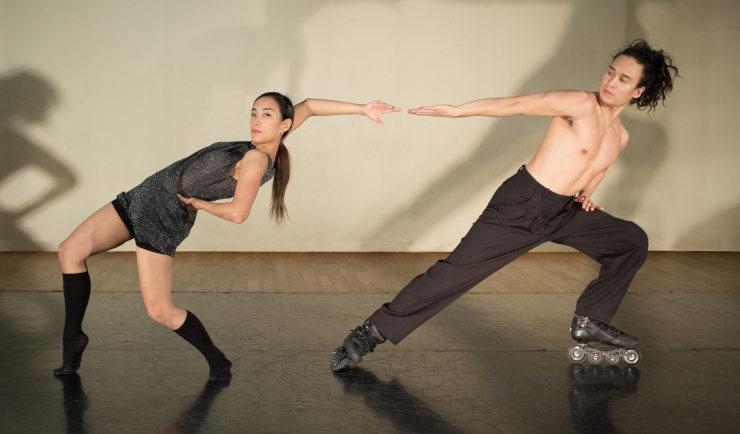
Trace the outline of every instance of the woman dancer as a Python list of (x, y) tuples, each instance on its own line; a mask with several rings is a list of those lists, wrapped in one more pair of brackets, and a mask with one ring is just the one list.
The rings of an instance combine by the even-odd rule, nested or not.
[[(260, 186), (273, 177), (271, 214), (279, 223), (286, 215), (284, 196), (290, 173), (289, 154), (283, 142), (288, 133), (299, 127), (308, 117), (347, 114), (362, 114), (382, 126), (381, 115), (399, 110), (380, 101), (374, 101), (363, 105), (329, 100), (307, 99), (294, 107), (290, 99), (280, 93), (270, 92), (258, 97), (252, 104), (250, 125), (252, 141), (222, 142), (215, 143), (157, 172), (129, 191), (122, 193), (82, 222), (59, 246), (58, 254), (62, 271), (65, 308), (65, 322), (63, 334), (63, 365), (53, 371), (55, 375), (70, 375), (78, 370), (88, 338), (81, 328), (91, 288), (86, 259), (95, 254), (109, 250), (133, 238), (137, 246), (136, 254), (141, 294), (149, 317), (174, 331), (202, 353), (210, 367), (209, 380), (214, 381), (229, 381), (231, 362), (213, 343), (203, 325), (194, 314), (174, 304), (171, 296), (173, 263), (176, 247), (189, 235), (199, 209), (234, 223), (242, 223), (247, 219)], [(212, 201), (234, 197), (231, 201), (216, 203)]]

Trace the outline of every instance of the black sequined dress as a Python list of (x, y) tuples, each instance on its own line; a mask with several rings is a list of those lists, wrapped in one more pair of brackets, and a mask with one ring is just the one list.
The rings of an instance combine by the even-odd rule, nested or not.
[[(175, 194), (211, 201), (233, 197), (237, 181), (231, 176), (232, 169), (244, 156), (246, 152), (257, 148), (250, 142), (239, 141), (237, 142), (218, 142), (199, 150), (191, 155), (178, 161), (146, 178), (142, 183), (128, 191), (120, 193), (117, 197), (118, 205), (123, 207), (128, 215), (133, 237), (138, 245), (149, 246), (162, 253), (173, 256), (177, 247), (188, 235), (195, 221), (197, 211), (189, 211), (179, 200)], [(268, 156), (268, 165), (261, 181), (261, 185), (273, 178), (274, 170), (271, 158)]]

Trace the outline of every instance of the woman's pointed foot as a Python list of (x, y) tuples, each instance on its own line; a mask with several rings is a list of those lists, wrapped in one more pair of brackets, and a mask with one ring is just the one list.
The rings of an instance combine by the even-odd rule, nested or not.
[(63, 364), (61, 367), (54, 369), (53, 373), (57, 376), (74, 374), (80, 367), (82, 355), (89, 341), (88, 335), (80, 331), (80, 334), (71, 338), (63, 340)]

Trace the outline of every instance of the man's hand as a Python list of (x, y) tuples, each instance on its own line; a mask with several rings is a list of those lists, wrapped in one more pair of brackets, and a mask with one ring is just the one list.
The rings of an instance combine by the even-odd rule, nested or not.
[(459, 117), (459, 110), (457, 107), (450, 105), (435, 105), (433, 106), (422, 106), (417, 108), (409, 109), (408, 113), (421, 116), (448, 117)]
[(590, 196), (584, 195), (579, 195), (575, 200), (576, 202), (581, 203), (582, 208), (586, 211), (589, 212), (596, 210), (603, 210), (604, 207), (595, 204), (591, 201)]

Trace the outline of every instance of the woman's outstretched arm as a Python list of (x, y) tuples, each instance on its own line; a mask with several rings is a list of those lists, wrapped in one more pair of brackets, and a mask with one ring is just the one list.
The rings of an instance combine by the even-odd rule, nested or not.
[(359, 104), (339, 101), (309, 98), (294, 106), (294, 118), (291, 131), (297, 129), (307, 119), (312, 116), (351, 115), (362, 115), (366, 116), (378, 125), (382, 126), (381, 116), (388, 113), (401, 111), (397, 108), (380, 100), (376, 100), (365, 104)]

